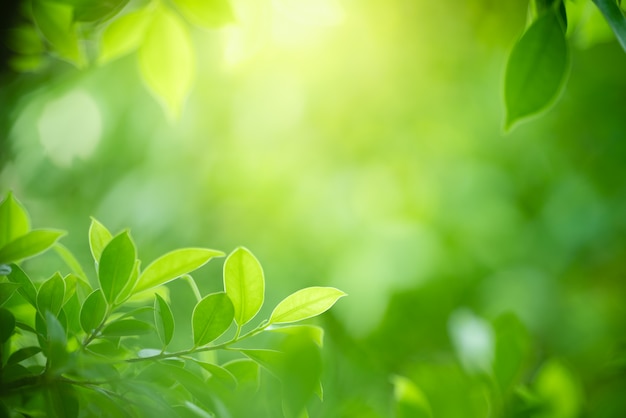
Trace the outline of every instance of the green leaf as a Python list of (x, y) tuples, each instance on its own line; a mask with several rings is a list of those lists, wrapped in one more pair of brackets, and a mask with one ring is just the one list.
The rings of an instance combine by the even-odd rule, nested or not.
[(192, 318), (192, 323), (194, 342), (195, 347), (205, 345), (213, 341), (223, 334), (230, 326), (234, 318), (234, 308), (230, 299), (226, 293), (221, 292), (208, 295), (198, 302), (193, 311)]
[(0, 307), (0, 344), (4, 344), (12, 335), (16, 325), (16, 321), (14, 315), (8, 310)]
[(513, 313), (508, 313), (498, 317), (494, 322), (493, 327), (496, 336), (495, 353), (493, 361), (493, 368), (494, 376), (500, 388), (500, 393), (505, 394), (517, 387), (524, 375), (525, 370), (531, 354), (531, 343), (529, 335), (521, 321)]
[(505, 127), (508, 130), (519, 120), (539, 112), (548, 107), (556, 98), (563, 86), (569, 63), (569, 53), (562, 26), (555, 12), (551, 11), (539, 17), (528, 29), (513, 48), (507, 64), (504, 91), (507, 113)]
[(91, 253), (96, 263), (99, 263), (103, 250), (112, 239), (112, 235), (107, 228), (94, 218), (92, 216), (89, 231), (89, 241)]
[(169, 344), (173, 336), (175, 324), (173, 315), (167, 302), (159, 295), (155, 293), (154, 314), (155, 324), (158, 335), (165, 348)]
[(111, 240), (104, 249), (101, 256), (98, 271), (99, 282), (105, 298), (110, 305), (114, 303), (119, 294), (121, 293), (131, 277), (135, 265), (136, 251), (134, 244), (129, 235), (128, 231), (124, 231)]
[(68, 384), (61, 383), (57, 383), (53, 385), (47, 385), (45, 390), (46, 408), (53, 417), (76, 418), (79, 416), (79, 404), (76, 392), (73, 387)]
[(258, 388), (260, 381), (259, 364), (253, 360), (247, 359), (237, 359), (224, 364), (223, 367), (233, 375), (237, 379), (238, 387), (242, 389), (249, 389), (254, 391)]
[(282, 376), (284, 370), (285, 354), (277, 350), (257, 349), (245, 349), (239, 351), (278, 377)]
[(102, 335), (106, 337), (116, 337), (133, 336), (145, 334), (152, 332), (154, 329), (151, 324), (135, 319), (124, 319), (118, 321), (112, 322), (105, 327), (102, 331)]
[(227, 387), (231, 389), (235, 389), (237, 385), (237, 381), (234, 375), (229, 371), (225, 368), (214, 364), (200, 361), (194, 359), (194, 361), (204, 369), (211, 374), (211, 376), (222, 383)]
[(304, 336), (312, 341), (321, 348), (323, 345), (324, 329), (318, 326), (312, 325), (290, 325), (292, 326), (271, 327), (266, 330), (267, 331), (275, 333), (280, 333), (288, 335)]
[(116, 299), (116, 304), (120, 304), (124, 302), (131, 296), (134, 294), (136, 285), (138, 280), (140, 268), (141, 263), (140, 260), (135, 260), (132, 272), (126, 284), (122, 289), (118, 295)]
[(265, 284), (263, 271), (261, 265), (251, 252), (245, 248), (239, 248), (232, 252), (224, 263), (224, 288), (233, 303), (235, 311), (235, 320), (240, 327), (248, 322), (258, 313), (262, 306), (264, 301), (264, 288)]
[(207, 28), (216, 28), (235, 21), (234, 14), (229, 0), (174, 0), (174, 2), (186, 19), (190, 22), (196, 25)]
[(101, 289), (95, 289), (85, 300), (80, 311), (80, 323), (83, 330), (88, 334), (97, 328), (102, 323), (106, 316), (107, 310), (107, 304)]
[(37, 291), (34, 285), (30, 279), (20, 267), (14, 264), (10, 264), (11, 272), (8, 276), (9, 281), (20, 285), (18, 291), (33, 307), (37, 308)]
[(324, 312), (332, 307), (338, 299), (346, 295), (345, 293), (335, 288), (329, 287), (309, 287), (296, 292), (286, 298), (278, 304), (272, 313), (269, 322), (270, 324), (289, 323), (298, 321), (316, 316)]
[(65, 294), (66, 285), (59, 273), (55, 273), (52, 277), (43, 283), (40, 288), (37, 295), (37, 307), (40, 313), (43, 315), (47, 312), (51, 312), (54, 316), (58, 315), (63, 305)]
[(6, 244), (27, 233), (30, 229), (30, 224), (26, 210), (23, 207), (13, 196), (13, 195), (10, 191), (0, 205), (0, 249)]
[(105, 63), (121, 57), (137, 49), (140, 45), (142, 41), (151, 16), (147, 11), (142, 9), (124, 15), (114, 20), (107, 26), (102, 35), (101, 42), (100, 54), (98, 59), (99, 63)]
[(150, 91), (163, 105), (172, 119), (178, 119), (184, 101), (192, 86), (195, 72), (195, 58), (192, 42), (186, 28), (179, 18), (162, 5), (156, 11), (153, 19), (148, 28), (138, 53), (141, 75)]
[[(42, 53), (45, 49), (40, 36), (35, 27), (31, 25), (22, 25), (6, 31), (6, 44), (8, 48), (14, 52), (25, 55), (34, 55)], [(2, 244), (0, 238), (0, 247)], [(3, 223), (0, 220), (0, 225)], [(24, 233), (28, 231), (27, 229)]]
[(8, 359), (6, 364), (16, 364), (34, 356), (42, 351), (40, 347), (36, 346), (31, 346), (27, 347), (24, 347), (12, 353)]
[(39, 230), (33, 230), (15, 239), (3, 246), (0, 250), (0, 264), (6, 264), (19, 261), (23, 259), (29, 258), (43, 252), (55, 244), (56, 241), (66, 233), (62, 231), (38, 229)]
[(624, 51), (626, 51), (626, 18), (617, 4), (615, 0), (593, 0), (593, 1), (601, 12), (610, 26)]
[(86, 60), (84, 54), (80, 45), (76, 26), (73, 19), (73, 9), (70, 5), (44, 0), (32, 1), (32, 12), (34, 20), (38, 28), (60, 57), (67, 60), (80, 68), (86, 64)]
[(87, 281), (87, 276), (82, 268), (82, 267), (71, 251), (61, 244), (60, 243), (56, 243), (53, 248), (71, 270), (75, 274), (81, 278)]
[(92, 0), (56, 0), (59, 2), (72, 6), (74, 10), (74, 20), (84, 22), (103, 21), (112, 17), (116, 14), (127, 4), (129, 0), (100, 0), (96, 1)]
[(540, 413), (533, 416), (540, 418), (567, 418), (576, 417), (580, 415), (582, 405), (581, 388), (573, 375), (561, 362), (554, 360), (550, 360), (540, 370), (534, 383), (535, 390), (543, 401), (545, 413)]
[(394, 387), (394, 398), (396, 402), (396, 417), (401, 418), (433, 418), (431, 407), (426, 397), (420, 388), (410, 380), (401, 376), (393, 376), (391, 380)]
[(224, 255), (222, 252), (208, 249), (196, 248), (187, 248), (185, 249), (180, 249), (167, 253), (151, 263), (140, 275), (135, 291), (140, 292), (164, 284), (201, 267), (214, 257), (220, 257)]
[(65, 329), (57, 317), (50, 311), (45, 311), (45, 317), (47, 333), (47, 347), (46, 354), (48, 362), (47, 363), (47, 368), (51, 373), (55, 371), (60, 370), (66, 365), (68, 360), (67, 343), (67, 339)]
[(16, 283), (0, 283), (0, 306), (2, 306), (14, 293), (21, 285)]

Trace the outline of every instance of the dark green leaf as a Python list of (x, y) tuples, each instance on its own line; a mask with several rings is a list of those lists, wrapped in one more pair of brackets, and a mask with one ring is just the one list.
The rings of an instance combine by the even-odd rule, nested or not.
[(35, 374), (31, 370), (19, 364), (11, 364), (6, 366), (3, 370), (2, 379), (3, 383), (8, 383), (16, 381), (25, 377), (33, 376)]
[(30, 279), (18, 265), (12, 264), (11, 267), (11, 273), (6, 277), (12, 282), (20, 285), (18, 291), (33, 307), (37, 307), (37, 291), (34, 285)]
[(207, 28), (213, 28), (234, 22), (234, 14), (229, 0), (174, 0), (176, 5), (187, 20), (196, 25)]
[(92, 216), (89, 231), (89, 241), (91, 253), (96, 263), (99, 263), (102, 252), (107, 245), (112, 239), (112, 235), (107, 228), (94, 218)]
[(234, 315), (234, 310), (232, 302), (226, 293), (221, 292), (208, 295), (197, 303), (193, 311), (192, 319), (192, 323), (194, 342), (194, 346), (201, 346), (209, 343), (213, 341), (223, 334), (230, 326), (233, 321)]
[(76, 393), (73, 387), (68, 384), (55, 384), (47, 386), (46, 397), (47, 409), (53, 417), (64, 418), (77, 418), (79, 413), (79, 405)]
[(0, 307), (0, 344), (5, 343), (12, 335), (16, 325), (15, 317), (13, 315), (9, 310)]
[(100, 285), (106, 300), (111, 306), (129, 281), (135, 265), (136, 252), (135, 246), (126, 230), (111, 240), (104, 249), (102, 253), (99, 265), (98, 274)]
[(83, 330), (89, 334), (99, 326), (105, 318), (107, 310), (107, 304), (101, 289), (98, 289), (94, 291), (86, 298), (80, 311), (80, 323)]
[(233, 303), (235, 311), (235, 320), (240, 327), (248, 322), (256, 315), (263, 305), (265, 284), (263, 271), (259, 262), (250, 251), (245, 248), (238, 248), (232, 253), (228, 257), (224, 265), (224, 288)]
[(493, 371), (502, 393), (506, 393), (516, 387), (523, 376), (523, 372), (530, 355), (530, 339), (523, 325), (517, 317), (513, 314), (505, 314), (496, 319), (493, 326), (496, 338), (495, 345), (495, 354), (493, 362)]
[(21, 285), (16, 283), (0, 283), (0, 306), (2, 306), (14, 293)]
[(62, 231), (52, 230), (33, 230), (8, 243), (0, 249), (0, 264), (6, 264), (19, 261), (36, 255), (48, 249), (61, 237), (66, 233)]
[(47, 332), (47, 346), (46, 355), (48, 360), (47, 367), (50, 372), (61, 370), (68, 362), (67, 339), (65, 330), (59, 319), (49, 311), (46, 310), (45, 317)]
[(22, 361), (34, 356), (42, 351), (40, 347), (36, 346), (31, 346), (29, 347), (24, 347), (12, 353), (8, 359), (6, 364), (16, 364)]
[(43, 315), (47, 312), (51, 312), (55, 317), (59, 313), (63, 304), (65, 293), (65, 282), (59, 273), (55, 273), (52, 277), (43, 283), (40, 288), (37, 295), (37, 307), (40, 313)]
[(135, 319), (124, 319), (118, 321), (112, 322), (106, 326), (102, 331), (102, 335), (106, 337), (116, 337), (133, 336), (145, 334), (152, 332), (154, 329), (151, 324)]
[(155, 322), (157, 333), (165, 348), (170, 342), (173, 336), (174, 330), (174, 319), (170, 308), (167, 302), (159, 295), (155, 293), (154, 314)]
[(273, 324), (297, 322), (298, 321), (316, 316), (331, 308), (339, 298), (346, 296), (344, 292), (332, 287), (309, 287), (296, 292), (286, 298), (278, 304), (272, 313), (269, 322)]
[(518, 120), (537, 113), (544, 109), (555, 100), (563, 85), (569, 64), (568, 49), (562, 26), (555, 12), (551, 11), (539, 17), (528, 29), (514, 47), (509, 58), (505, 75), (505, 83), (504, 90), (507, 112), (505, 128), (509, 130)]
[(0, 205), (0, 248), (19, 237), (26, 234), (30, 229), (30, 224), (27, 213), (21, 204), (14, 198), (12, 193), (10, 191)]
[(626, 18), (617, 4), (615, 0), (593, 0), (593, 1), (601, 12), (610, 26), (624, 51), (626, 51)]
[(74, 20), (86, 22), (103, 21), (112, 17), (118, 12), (127, 4), (129, 0), (100, 0), (96, 1), (92, 0), (56, 0), (62, 3), (72, 6), (74, 13)]

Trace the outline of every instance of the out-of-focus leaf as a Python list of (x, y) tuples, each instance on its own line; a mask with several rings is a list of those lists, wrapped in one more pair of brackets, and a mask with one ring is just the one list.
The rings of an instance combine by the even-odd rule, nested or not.
[(139, 49), (139, 60), (141, 75), (152, 94), (163, 104), (169, 116), (174, 119), (178, 118), (184, 101), (192, 86), (195, 72), (195, 57), (191, 39), (184, 25), (176, 15), (164, 7), (158, 7), (152, 20), (145, 34), (144, 40)]
[(159, 295), (155, 293), (154, 314), (155, 324), (158, 335), (162, 342), (165, 348), (170, 342), (173, 336), (175, 324), (173, 315), (167, 302)]
[(0, 205), (0, 248), (19, 237), (26, 234), (30, 229), (30, 224), (27, 212), (20, 203), (16, 200), (10, 191)]
[(73, 19), (73, 10), (72, 6), (66, 4), (45, 0), (32, 1), (32, 11), (33, 17), (38, 28), (61, 58), (64, 58), (78, 67), (82, 67), (86, 64), (86, 60), (80, 44), (75, 23)]
[(290, 416), (297, 416), (302, 413), (310, 399), (319, 391), (322, 368), (322, 364), (321, 353), (319, 347), (307, 338), (300, 336), (291, 336), (279, 347), (284, 353), (282, 360), (283, 363), (280, 378), (282, 385), (284, 407)]
[(615, 35), (623, 49), (626, 51), (626, 18), (615, 0), (593, 0), (593, 1), (602, 13)]
[(75, 390), (70, 384), (55, 384), (47, 386), (46, 395), (47, 410), (53, 417), (76, 418), (79, 416), (79, 404)]
[(85, 300), (80, 311), (80, 323), (82, 328), (86, 333), (90, 333), (100, 325), (106, 316), (107, 304), (101, 289), (95, 289)]
[(515, 123), (521, 119), (537, 113), (544, 109), (555, 100), (563, 85), (569, 64), (569, 53), (562, 26), (554, 10), (543, 14), (533, 23), (515, 45), (508, 60), (505, 76), (504, 95), (507, 110), (505, 128), (510, 129)]
[(51, 312), (55, 317), (59, 313), (63, 304), (65, 293), (65, 282), (58, 272), (42, 284), (37, 294), (37, 307), (40, 313), (43, 315), (47, 312)]
[(256, 362), (267, 370), (279, 377), (283, 374), (284, 368), (285, 354), (277, 350), (259, 349), (245, 349), (240, 352)]
[(559, 361), (553, 360), (546, 363), (540, 370), (534, 383), (534, 387), (536, 394), (540, 397), (543, 402), (541, 412), (534, 415), (534, 417), (541, 418), (574, 418), (579, 416), (582, 404), (580, 388), (575, 378), (569, 370)]
[(137, 49), (142, 41), (147, 27), (150, 21), (151, 16), (149, 12), (142, 9), (124, 15), (114, 20), (107, 26), (102, 35), (100, 54), (98, 60), (101, 63), (105, 63), (121, 57)]
[(5, 343), (10, 337), (12, 335), (16, 325), (16, 321), (14, 315), (8, 310), (0, 307), (0, 344)]
[[(44, 46), (39, 35), (33, 26), (29, 25), (23, 25), (12, 29), (8, 29), (6, 33), (6, 38), (5, 42), (8, 48), (14, 52), (24, 55), (34, 55), (39, 54), (44, 51)], [(0, 238), (0, 247), (2, 241)]]
[(426, 397), (416, 384), (404, 377), (400, 376), (392, 376), (392, 382), (394, 389), (394, 398), (396, 402), (395, 409), (397, 418), (432, 418), (433, 414), (429, 403)]
[(91, 253), (96, 263), (99, 263), (103, 250), (112, 239), (112, 235), (106, 227), (94, 218), (92, 216), (89, 231), (89, 241)]
[(0, 306), (2, 306), (17, 290), (21, 285), (16, 283), (0, 283)]
[(247, 359), (237, 359), (224, 364), (223, 367), (233, 375), (237, 379), (238, 387), (242, 389), (255, 391), (259, 385), (259, 364), (253, 360)]
[(66, 332), (59, 319), (49, 311), (45, 311), (45, 317), (47, 332), (47, 348), (45, 353), (47, 357), (47, 367), (50, 372), (58, 371), (64, 367), (68, 361), (67, 342)]
[(37, 291), (34, 285), (30, 279), (19, 266), (13, 264), (9, 267), (11, 268), (11, 273), (7, 276), (10, 281), (17, 284), (21, 284), (17, 291), (34, 307), (37, 308)]
[(213, 341), (223, 334), (230, 326), (234, 318), (234, 310), (232, 302), (226, 293), (221, 292), (208, 295), (198, 302), (193, 311), (192, 318), (192, 323), (194, 342), (194, 346), (201, 346), (209, 343)]
[(87, 276), (76, 258), (71, 252), (71, 251), (61, 244), (56, 242), (54, 249), (72, 271), (75, 274), (84, 280), (87, 280)]
[(56, 0), (59, 2), (72, 6), (74, 12), (73, 14), (74, 20), (88, 22), (99, 21), (103, 21), (112, 17), (118, 12), (127, 4), (129, 0), (100, 0), (96, 1), (92, 0)]
[(234, 389), (237, 385), (237, 381), (234, 375), (229, 371), (223, 367), (210, 363), (194, 360), (195, 362), (211, 374), (211, 376), (225, 385), (231, 389)]
[(12, 353), (8, 359), (6, 364), (16, 364), (22, 361), (34, 356), (42, 351), (40, 347), (36, 346), (30, 346), (28, 347), (24, 347)]
[(109, 323), (102, 331), (102, 335), (108, 337), (116, 337), (133, 336), (145, 334), (152, 332), (154, 329), (151, 324), (135, 319), (124, 319)]
[(135, 266), (136, 251), (135, 246), (130, 237), (128, 231), (124, 231), (109, 242), (104, 249), (101, 256), (98, 271), (98, 278), (105, 298), (109, 304), (113, 304), (128, 282)]
[(172, 251), (162, 256), (153, 262), (141, 273), (136, 287), (135, 292), (146, 290), (164, 284), (201, 267), (213, 258), (223, 256), (223, 252), (208, 249), (196, 248), (188, 248)]
[(33, 230), (15, 239), (3, 246), (0, 250), (0, 264), (6, 264), (19, 261), (28, 258), (32, 257), (48, 249), (61, 237), (66, 234), (63, 231), (38, 229), (39, 230)]
[(346, 296), (344, 292), (332, 287), (309, 287), (296, 292), (286, 298), (278, 304), (272, 313), (269, 322), (270, 324), (274, 324), (295, 322), (316, 316), (331, 308), (339, 298)]
[(190, 22), (199, 26), (207, 28), (215, 28), (226, 24), (231, 23), (235, 20), (232, 8), (229, 0), (174, 0), (174, 2), (186, 19)]
[(264, 274), (261, 265), (251, 252), (245, 248), (238, 248), (227, 257), (224, 266), (224, 288), (233, 303), (235, 311), (235, 320), (239, 326), (242, 326), (254, 318), (263, 305), (265, 286)]
[(266, 330), (275, 333), (280, 333), (290, 335), (303, 336), (308, 338), (312, 341), (316, 343), (319, 347), (323, 347), (324, 329), (318, 326), (312, 325), (294, 325), (290, 326), (271, 327)]
[(506, 314), (497, 318), (493, 325), (496, 339), (494, 360), (493, 365), (493, 371), (502, 392), (505, 393), (512, 389), (520, 377), (522, 373), (529, 354), (530, 346), (529, 337), (526, 330), (523, 325), (515, 315), (511, 314)]

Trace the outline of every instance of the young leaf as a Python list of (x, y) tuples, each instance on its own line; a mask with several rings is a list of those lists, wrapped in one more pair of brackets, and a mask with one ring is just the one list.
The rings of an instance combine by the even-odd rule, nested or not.
[(12, 335), (16, 325), (16, 321), (14, 315), (8, 310), (0, 307), (0, 344), (4, 344)]
[(214, 257), (220, 257), (224, 255), (222, 252), (208, 249), (196, 248), (189, 248), (172, 251), (162, 256), (153, 262), (141, 273), (136, 287), (135, 292), (146, 290), (164, 284), (201, 267)]
[(228, 0), (174, 0), (176, 5), (187, 20), (196, 25), (207, 28), (215, 28), (235, 21), (232, 8)]
[(232, 253), (227, 258), (224, 265), (224, 288), (233, 303), (235, 311), (235, 320), (240, 327), (248, 322), (256, 315), (263, 305), (264, 297), (264, 275), (261, 265), (251, 252), (245, 248), (238, 248)]
[(175, 323), (171, 310), (167, 302), (159, 295), (155, 293), (154, 316), (157, 333), (165, 348), (170, 342), (173, 336)]
[(601, 12), (609, 24), (620, 44), (622, 48), (626, 51), (626, 18), (620, 9), (615, 0), (593, 0), (593, 1)]
[(102, 331), (102, 335), (108, 337), (118, 337), (142, 335), (153, 331), (152, 325), (146, 322), (135, 319), (124, 319), (109, 323)]
[(85, 300), (80, 311), (80, 323), (83, 330), (89, 334), (100, 325), (105, 318), (107, 310), (107, 304), (101, 289), (95, 289)]
[(143, 79), (153, 95), (164, 104), (169, 116), (176, 119), (180, 113), (182, 105), (193, 84), (195, 69), (195, 57), (191, 39), (184, 25), (177, 16), (162, 5), (156, 11), (153, 19), (148, 28), (138, 53), (139, 57), (140, 71)]
[(117, 59), (133, 51), (138, 48), (142, 41), (151, 16), (146, 10), (139, 10), (124, 15), (114, 20), (107, 26), (102, 35), (100, 55), (98, 61), (104, 63)]
[(9, 281), (15, 283), (20, 284), (18, 291), (33, 307), (37, 307), (36, 298), (37, 300), (37, 291), (34, 285), (30, 279), (18, 265), (12, 264), (10, 265), (11, 271), (8, 276)]
[(64, 281), (60, 274), (58, 272), (42, 284), (37, 295), (37, 307), (40, 313), (43, 315), (47, 312), (51, 312), (55, 316), (59, 314), (64, 300), (66, 286)]
[(14, 198), (12, 193), (10, 191), (0, 205), (0, 249), (6, 244), (21, 236), (26, 234), (30, 229), (30, 224), (27, 213), (21, 204)]
[(335, 288), (329, 287), (309, 287), (296, 292), (286, 298), (278, 304), (272, 313), (269, 322), (270, 324), (274, 324), (295, 322), (316, 316), (331, 308), (338, 299), (346, 295), (345, 293)]
[(134, 244), (129, 236), (128, 231), (124, 231), (109, 242), (102, 252), (99, 265), (98, 274), (100, 285), (106, 300), (109, 304), (113, 304), (118, 296), (127, 284), (131, 276), (135, 264), (136, 252)]
[(112, 235), (107, 228), (94, 218), (92, 216), (89, 231), (89, 241), (91, 253), (96, 263), (100, 261), (101, 254), (104, 249), (111, 240), (112, 239)]
[(41, 230), (33, 230), (15, 239), (3, 246), (0, 250), (0, 264), (6, 264), (19, 261), (36, 255), (48, 249), (61, 237), (66, 234), (65, 232), (56, 230)]
[(14, 293), (21, 285), (16, 283), (0, 283), (0, 306), (2, 306)]
[(504, 96), (507, 111), (505, 129), (510, 129), (518, 120), (539, 112), (547, 107), (554, 100), (563, 86), (569, 63), (568, 49), (563, 28), (556, 14), (552, 9), (538, 18), (528, 29), (515, 45), (508, 60), (505, 76)]
[(208, 295), (199, 302), (198, 302), (193, 311), (192, 318), (192, 326), (195, 347), (205, 345), (213, 341), (223, 334), (230, 326), (234, 318), (234, 308), (230, 299), (226, 293), (219, 292)]

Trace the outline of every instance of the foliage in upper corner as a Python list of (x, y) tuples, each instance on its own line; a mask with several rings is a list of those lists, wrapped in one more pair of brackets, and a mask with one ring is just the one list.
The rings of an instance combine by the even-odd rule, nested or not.
[[(579, 32), (588, 32), (585, 27), (591, 25), (592, 21), (568, 19), (570, 14), (576, 16), (576, 8), (584, 7), (590, 0), (575, 3), (571, 1), (559, 0), (531, 0), (530, 7), (533, 20), (524, 33), (516, 43), (509, 56), (504, 77), (504, 94), (506, 113), (504, 128), (508, 131), (518, 122), (545, 110), (556, 101), (565, 84), (565, 80), (570, 67), (569, 52), (569, 43)], [(626, 19), (616, 0), (593, 0), (593, 2), (606, 21), (624, 50), (626, 50)]]
[[(26, 211), (10, 192), (0, 205), (0, 394), (0, 410), (5, 417), (17, 413), (33, 416), (77, 417), (82, 416), (139, 417), (163, 414), (174, 417), (205, 416), (235, 417), (256, 416), (262, 411), (269, 416), (299, 417), (306, 414), (307, 404), (315, 393), (320, 393), (322, 329), (312, 325), (276, 325), (297, 322), (323, 313), (345, 294), (335, 288), (313, 287), (296, 292), (278, 304), (270, 318), (250, 326), (264, 303), (265, 282), (261, 265), (248, 249), (239, 248), (229, 255), (224, 267), (224, 291), (202, 296), (190, 273), (215, 258), (225, 256), (221, 251), (199, 248), (179, 249), (163, 255), (141, 270), (135, 245), (127, 230), (115, 235), (93, 218), (89, 232), (89, 243), (96, 270), (95, 280), (90, 281), (72, 254), (66, 248), (58, 252), (73, 272), (65, 275), (55, 272), (42, 283), (34, 282), (18, 263), (53, 246), (62, 233), (50, 230), (31, 230)], [(191, 285), (197, 299), (191, 317), (182, 322), (164, 284), (182, 277)], [(247, 340), (263, 333), (267, 336), (261, 348), (251, 348)], [(232, 353), (228, 361), (218, 363), (213, 353), (220, 350)], [(191, 330), (191, 334), (177, 331), (178, 327)]]

